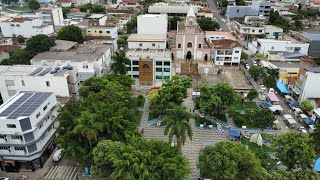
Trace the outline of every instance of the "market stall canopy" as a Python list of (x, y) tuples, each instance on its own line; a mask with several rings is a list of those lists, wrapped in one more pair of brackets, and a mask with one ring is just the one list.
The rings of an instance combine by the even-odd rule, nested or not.
[(320, 172), (320, 157), (318, 160), (317, 158), (315, 165), (314, 166), (314, 170), (318, 172)]
[(288, 100), (294, 101), (294, 100), (291, 96), (287, 95), (283, 96)]
[(309, 119), (304, 119), (304, 123), (308, 125), (314, 125), (315, 123), (313, 120)]
[(297, 107), (299, 106), (299, 103), (295, 101), (288, 101), (288, 103), (290, 106)]
[(229, 129), (229, 136), (238, 137), (240, 137), (240, 130), (234, 129)]
[(308, 117), (308, 116), (304, 114), (300, 114), (300, 118), (305, 119), (309, 118)]
[(284, 109), (279, 105), (274, 105), (268, 108), (273, 112), (277, 111), (281, 111)]
[(279, 102), (280, 101), (274, 93), (268, 93), (267, 96), (272, 102)]
[(293, 119), (287, 119), (288, 123), (291, 124), (297, 124), (297, 122)]
[(200, 92), (192, 92), (192, 95), (195, 96), (200, 96)]
[(272, 106), (272, 103), (264, 101), (262, 101), (261, 103), (260, 101), (260, 106), (263, 108), (268, 108)]
[(285, 94), (289, 94), (289, 92), (286, 88), (282, 83), (278, 81), (276, 84), (276, 87), (279, 89), (281, 93)]
[(284, 117), (286, 119), (293, 119), (293, 117), (289, 114), (285, 114)]

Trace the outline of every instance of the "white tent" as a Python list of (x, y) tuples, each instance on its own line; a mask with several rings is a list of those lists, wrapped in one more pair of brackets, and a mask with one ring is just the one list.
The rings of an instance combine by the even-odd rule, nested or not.
[(280, 129), (281, 127), (280, 122), (277, 120), (276, 120), (273, 122), (276, 129)]
[(250, 139), (250, 142), (256, 143), (257, 145), (262, 146), (263, 142), (263, 140), (260, 134), (253, 134)]

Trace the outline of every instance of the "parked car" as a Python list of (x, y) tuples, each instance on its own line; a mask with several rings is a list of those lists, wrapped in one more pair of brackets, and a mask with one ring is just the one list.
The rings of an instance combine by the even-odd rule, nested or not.
[(259, 87), (260, 91), (265, 92), (266, 91), (266, 87), (262, 84), (260, 84)]
[(307, 133), (306, 129), (302, 126), (301, 126), (297, 129), (299, 132), (306, 133)]
[(53, 161), (58, 162), (59, 162), (62, 157), (62, 150), (64, 149), (59, 149), (54, 153), (52, 159), (53, 157)]
[(275, 92), (274, 88), (270, 88), (269, 91), (269, 93), (275, 93)]
[(245, 66), (248, 71), (250, 68), (249, 64), (246, 64)]

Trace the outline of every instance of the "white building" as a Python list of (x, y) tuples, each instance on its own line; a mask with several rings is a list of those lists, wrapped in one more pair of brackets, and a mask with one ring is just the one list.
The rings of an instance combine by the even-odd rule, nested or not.
[(168, 18), (166, 14), (146, 14), (144, 15), (139, 15), (137, 18), (137, 26), (138, 34), (166, 34), (168, 29)]
[(134, 49), (126, 52), (126, 56), (130, 59), (130, 65), (128, 65), (128, 75), (134, 79), (141, 85), (154, 85), (158, 82), (164, 82), (165, 79), (170, 79), (172, 71), (172, 62), (171, 51), (166, 49), (160, 50), (144, 50)]
[(95, 76), (101, 76), (108, 70), (111, 60), (111, 46), (106, 45), (86, 44), (79, 44), (75, 42), (58, 40), (56, 42), (56, 46), (52, 47), (50, 51), (37, 54), (31, 61), (31, 65), (52, 66), (65, 66), (69, 65), (77, 67), (80, 81), (84, 81), (89, 78)]
[(267, 17), (265, 18), (269, 18), (271, 7), (272, 3), (270, 1), (262, 0), (252, 0), (252, 2), (251, 6), (232, 6), (228, 5), (227, 7), (225, 16), (229, 19), (239, 18), (243, 18), (246, 16), (257, 16), (261, 15)]
[(165, 49), (167, 44), (166, 45), (167, 39), (166, 34), (131, 34), (128, 38), (127, 40), (129, 49), (138, 49), (136, 48), (143, 49)]
[(41, 34), (50, 35), (54, 33), (54, 29), (52, 25), (45, 25), (43, 21), (44, 20), (39, 19), (19, 18), (10, 18), (1, 22), (0, 23), (1, 30), (4, 37), (11, 37), (20, 35), (26, 38), (29, 38), (36, 35)]
[(270, 25), (266, 25), (263, 27), (267, 28), (265, 30), (265, 34), (266, 38), (271, 39), (277, 39), (281, 40), (283, 35), (283, 29), (275, 26)]
[(282, 39), (283, 33), (283, 29), (275, 26), (269, 25), (257, 25), (259, 24), (254, 25), (246, 24), (242, 24), (236, 21), (232, 21), (232, 23), (231, 25), (233, 30), (234, 30), (238, 37), (244, 40), (250, 37), (254, 39), (257, 38), (265, 37), (269, 39)]
[(47, 24), (56, 26), (64, 24), (64, 20), (62, 8), (60, 7), (54, 6), (50, 6), (52, 7), (44, 8), (39, 9), (40, 12), (42, 12), (43, 18), (44, 23), (48, 23)]
[(106, 26), (107, 24), (107, 15), (105, 14), (93, 14), (90, 16), (86, 18), (89, 20), (89, 26)]
[(320, 94), (319, 87), (315, 86), (320, 84), (320, 74), (319, 72), (320, 68), (318, 68), (318, 72), (306, 72), (302, 78), (302, 76), (300, 73), (300, 78), (304, 80), (301, 82), (303, 82), (299, 98), (299, 102), (300, 102), (306, 99), (316, 99), (320, 98)]
[(206, 39), (207, 42), (211, 42), (211, 40), (216, 40), (225, 39), (236, 40), (236, 39), (230, 32), (216, 31), (205, 31), (205, 35)]
[(275, 51), (280, 52), (278, 51), (285, 52), (296, 52), (301, 54), (302, 55), (307, 55), (308, 53), (309, 43), (305, 43), (289, 41), (282, 40), (264, 39), (257, 39), (257, 41), (252, 41), (248, 46), (249, 50), (255, 53), (257, 53), (266, 54), (267, 50), (269, 52)]
[(52, 141), (55, 136), (56, 128), (59, 122), (55, 119), (59, 114), (58, 110), (60, 105), (57, 101), (55, 95), (51, 92), (38, 93), (34, 92), (22, 92), (17, 94), (0, 106), (0, 124), (1, 128), (0, 133), (0, 143), (1, 165), (5, 170), (14, 167), (19, 162), (29, 163), (32, 167), (32, 169), (38, 169), (43, 163), (41, 156), (48, 149), (52, 149)]
[(47, 92), (52, 92), (58, 97), (72, 98), (78, 99), (78, 92), (80, 84), (78, 75), (78, 71), (76, 67), (69, 66), (61, 67), (63, 66), (58, 67), (26, 65), (15, 65), (13, 66), (0, 66), (0, 87), (0, 91), (2, 99), (6, 101), (17, 93), (24, 91)]
[(237, 41), (235, 40), (225, 39), (221, 39), (219, 40), (211, 40), (212, 54), (211, 53), (212, 60), (215, 65), (236, 64), (240, 64), (242, 48), (241, 44)]
[(62, 7), (71, 7), (72, 3), (72, 1), (70, 0), (56, 0), (56, 4), (57, 4)]

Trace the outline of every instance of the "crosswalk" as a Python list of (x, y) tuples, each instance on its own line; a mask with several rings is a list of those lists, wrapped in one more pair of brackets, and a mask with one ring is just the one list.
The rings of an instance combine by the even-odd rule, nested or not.
[(77, 178), (78, 167), (68, 166), (53, 166), (48, 173), (45, 178), (45, 180), (76, 180)]

